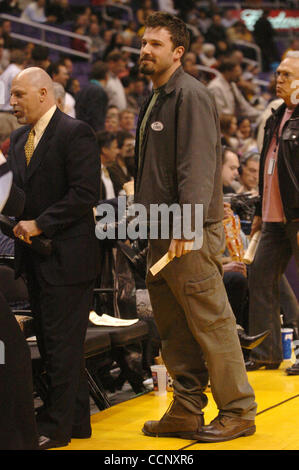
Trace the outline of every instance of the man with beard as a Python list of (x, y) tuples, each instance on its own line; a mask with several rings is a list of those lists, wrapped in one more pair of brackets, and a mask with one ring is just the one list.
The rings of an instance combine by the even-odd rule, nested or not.
[[(180, 215), (186, 206), (191, 212), (192, 241), (183, 234), (178, 235), (176, 223), (170, 225), (170, 236), (149, 237), (148, 269), (152, 267), (163, 255), (168, 254), (169, 263), (155, 276), (148, 272), (146, 281), (162, 345), (162, 355), (167, 368), (173, 379), (174, 401), (160, 421), (149, 421), (144, 424), (143, 433), (150, 436), (175, 437), (211, 442), (228, 440), (254, 433), (256, 408), (253, 391), (248, 381), (233, 314), (227, 298), (222, 278), (221, 252), (224, 241), (222, 222), (223, 210), (221, 171), (222, 167), (220, 125), (214, 100), (205, 87), (196, 79), (185, 73), (181, 65), (181, 60), (189, 44), (189, 36), (185, 23), (169, 14), (158, 12), (147, 18), (142, 42), (140, 60), (140, 71), (150, 76), (153, 83), (153, 93), (141, 109), (136, 134), (136, 156), (137, 172), (135, 184), (135, 202), (142, 204), (148, 211), (154, 204), (169, 207), (175, 204), (181, 208)], [(210, 376), (212, 392), (219, 411), (218, 415), (208, 426), (204, 426), (203, 410), (208, 400), (204, 392), (208, 382)], [(203, 209), (203, 228), (196, 226), (196, 211), (200, 204)], [(150, 218), (150, 229), (155, 225), (159, 229), (159, 221)]]

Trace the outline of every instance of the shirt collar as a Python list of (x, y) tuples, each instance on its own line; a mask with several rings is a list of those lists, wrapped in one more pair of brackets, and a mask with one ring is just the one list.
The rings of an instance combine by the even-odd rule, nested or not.
[(56, 110), (56, 105), (53, 105), (37, 122), (34, 127), (35, 135), (38, 138), (42, 135), (50, 121)]

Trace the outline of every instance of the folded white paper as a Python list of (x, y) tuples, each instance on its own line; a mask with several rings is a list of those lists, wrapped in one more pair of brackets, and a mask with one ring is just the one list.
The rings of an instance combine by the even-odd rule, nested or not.
[(121, 327), (133, 325), (140, 320), (138, 319), (122, 319), (110, 316), (106, 314), (104, 314), (101, 316), (97, 315), (95, 311), (91, 311), (89, 317), (90, 322), (98, 326), (112, 326), (116, 327), (123, 326)]
[(36, 342), (37, 341), (36, 336), (33, 336), (26, 338), (27, 342)]

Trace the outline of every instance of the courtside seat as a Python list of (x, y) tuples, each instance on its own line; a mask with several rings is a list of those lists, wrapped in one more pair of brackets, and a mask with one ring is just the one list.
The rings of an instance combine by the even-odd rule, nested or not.
[(139, 369), (136, 361), (132, 360), (132, 350), (136, 349), (136, 357), (142, 350), (142, 356), (145, 348), (145, 342), (148, 337), (149, 330), (146, 321), (140, 320), (136, 323), (129, 326), (113, 327), (99, 326), (91, 327), (91, 329), (99, 330), (110, 335), (111, 345), (112, 357), (117, 364), (121, 371), (121, 373), (117, 381), (120, 385), (127, 380), (136, 394), (145, 392), (146, 390), (143, 384), (144, 379), (143, 372), (140, 368), (143, 364), (139, 363)]
[(100, 378), (100, 370), (111, 366), (112, 362), (111, 351), (111, 339), (109, 333), (90, 327), (87, 328), (84, 346), (84, 354), (86, 365), (85, 370), (87, 375), (89, 386), (89, 392), (98, 408), (101, 410), (105, 409), (111, 406), (104, 387)]
[(111, 344), (112, 348), (116, 348), (121, 347), (146, 339), (148, 332), (148, 326), (146, 322), (140, 319), (138, 322), (134, 324), (129, 326), (119, 327), (107, 327), (109, 326), (91, 327), (88, 329), (93, 330), (99, 330), (110, 335), (111, 340)]
[(84, 354), (86, 359), (111, 350), (111, 339), (109, 333), (101, 330), (102, 329), (97, 329), (90, 327), (87, 329), (84, 347)]

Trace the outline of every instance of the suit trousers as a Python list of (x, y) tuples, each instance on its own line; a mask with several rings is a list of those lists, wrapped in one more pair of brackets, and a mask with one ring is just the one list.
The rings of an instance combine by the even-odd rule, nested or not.
[(281, 308), (280, 293), (280, 281), (293, 254), (296, 261), (298, 272), (299, 270), (299, 248), (297, 244), (297, 231), (299, 231), (299, 222), (291, 222), (286, 224), (277, 222), (271, 223), (263, 223), (261, 237), (253, 264), (250, 266), (249, 277), (249, 332), (253, 335), (270, 328), (271, 333), (259, 346), (252, 350), (250, 357), (258, 362), (281, 363), (283, 359), (281, 335), (280, 306)]
[(248, 328), (248, 319), (246, 314), (246, 310), (248, 293), (248, 282), (246, 277), (242, 273), (238, 272), (229, 271), (224, 273), (223, 279), (228, 299), (235, 317), (237, 324), (243, 327), (247, 332)]
[[(221, 221), (204, 228), (202, 247), (178, 258), (174, 258), (166, 267), (155, 276), (148, 272), (147, 277), (147, 285), (162, 345), (162, 356), (169, 372), (173, 379), (174, 397), (193, 413), (201, 414), (208, 401), (205, 391), (210, 376), (211, 389), (216, 403), (220, 412), (229, 416), (241, 416), (245, 419), (254, 419), (256, 412), (256, 406), (254, 392), (248, 381), (242, 352), (237, 334), (235, 318), (229, 304), (222, 277), (221, 251), (224, 243), (224, 235)], [(148, 268), (150, 267), (168, 251), (170, 240), (149, 240)]]
[(74, 285), (55, 286), (48, 283), (41, 275), (38, 258), (34, 254), (31, 258), (34, 262), (27, 263), (28, 288), (31, 306), (34, 318), (38, 346), (45, 367), (48, 386), (48, 395), (42, 411), (37, 418), (37, 422), (39, 433), (59, 441), (69, 441), (72, 435), (86, 437), (91, 436), (89, 397), (88, 383), (85, 372), (84, 355), (84, 343), (91, 305), (94, 283), (90, 281)]

